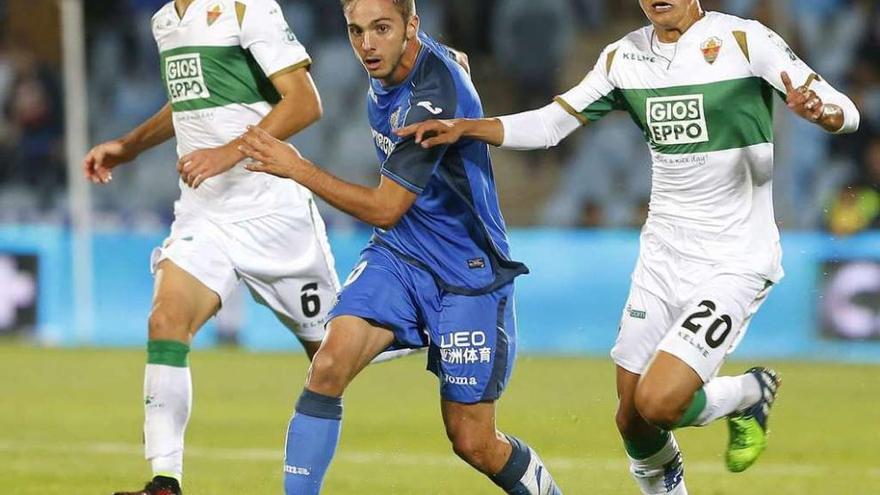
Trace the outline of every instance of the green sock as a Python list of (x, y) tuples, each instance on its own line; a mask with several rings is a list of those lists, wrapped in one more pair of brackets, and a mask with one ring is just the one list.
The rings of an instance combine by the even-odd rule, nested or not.
[(164, 365), (181, 368), (185, 368), (189, 365), (187, 357), (190, 350), (188, 345), (178, 341), (164, 340), (150, 340), (147, 345), (147, 363), (150, 364)]
[(669, 432), (658, 429), (655, 435), (646, 438), (632, 439), (630, 440), (624, 439), (624, 445), (628, 455), (632, 458), (639, 460), (648, 458), (660, 451), (667, 443), (670, 435)]
[(698, 418), (705, 408), (707, 401), (706, 393), (703, 388), (700, 388), (694, 395), (690, 404), (675, 427), (693, 426)]

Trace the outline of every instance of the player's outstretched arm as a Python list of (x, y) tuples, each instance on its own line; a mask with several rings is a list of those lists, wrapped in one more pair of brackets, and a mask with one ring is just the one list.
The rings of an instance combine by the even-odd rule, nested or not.
[(413, 137), (416, 143), (425, 148), (453, 144), (464, 138), (475, 139), (504, 149), (525, 150), (547, 149), (556, 145), (581, 126), (581, 122), (557, 101), (540, 109), (496, 118), (473, 119), (430, 120), (414, 124), (400, 129), (396, 133), (403, 138)]
[(475, 139), (504, 149), (521, 150), (547, 149), (555, 146), (581, 126), (601, 118), (612, 110), (624, 109), (619, 101), (613, 97), (615, 84), (608, 75), (613, 66), (613, 55), (616, 51), (615, 45), (609, 45), (603, 51), (594, 67), (579, 84), (544, 107), (534, 110), (495, 118), (475, 119), (427, 120), (398, 129), (397, 134), (405, 138), (413, 137), (415, 143), (425, 148), (450, 145), (462, 139)]
[[(286, 139), (320, 119), (322, 110), (319, 94), (307, 69), (303, 67), (296, 70), (276, 76), (271, 79), (282, 98), (261, 121), (258, 125), (272, 135), (281, 139)], [(240, 143), (237, 139), (218, 148), (198, 150), (181, 157), (178, 162), (178, 171), (186, 184), (193, 188), (197, 188), (207, 179), (228, 171), (245, 157), (238, 149)]]
[(457, 143), (460, 139), (465, 138), (475, 139), (494, 146), (501, 146), (504, 136), (504, 129), (502, 123), (496, 117), (486, 119), (465, 119), (427, 120), (404, 127), (396, 131), (397, 135), (404, 138), (413, 138), (415, 142), (424, 148), (430, 148)]
[(789, 108), (801, 117), (820, 126), (825, 130), (832, 133), (850, 133), (858, 130), (860, 119), (859, 111), (850, 98), (837, 90), (802, 61), (779, 35), (757, 22), (752, 22), (743, 43), (744, 53), (751, 63), (755, 73), (784, 95)]
[(171, 105), (167, 103), (163, 108), (142, 124), (120, 139), (110, 141), (97, 145), (89, 151), (83, 161), (83, 171), (86, 179), (97, 184), (106, 184), (112, 180), (112, 169), (122, 164), (132, 161), (143, 152), (166, 141), (174, 136)]
[(387, 230), (393, 227), (412, 205), (416, 201), (417, 195), (383, 176), (378, 188), (370, 188), (346, 182), (321, 169), (303, 157), (296, 148), (271, 136), (268, 132), (257, 127), (249, 127), (248, 132), (240, 138), (241, 143), (239, 149), (243, 154), (257, 162), (247, 165), (249, 171), (267, 173), (280, 177), (292, 179), (309, 189), (333, 206), (371, 225)]

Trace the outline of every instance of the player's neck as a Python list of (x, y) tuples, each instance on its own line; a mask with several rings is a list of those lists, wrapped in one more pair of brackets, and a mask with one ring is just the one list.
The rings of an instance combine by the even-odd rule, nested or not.
[(692, 7), (677, 26), (664, 26), (654, 25), (655, 31), (660, 42), (665, 43), (674, 43), (678, 41), (685, 32), (689, 29), (697, 22), (705, 16), (705, 12), (698, 3)]
[(182, 19), (186, 12), (189, 7), (195, 0), (174, 0), (175, 7), (177, 14)]
[(422, 44), (419, 38), (416, 37), (407, 43), (407, 46), (396, 69), (388, 77), (379, 79), (384, 87), (395, 86), (406, 80), (415, 66), (419, 54), (421, 50)]

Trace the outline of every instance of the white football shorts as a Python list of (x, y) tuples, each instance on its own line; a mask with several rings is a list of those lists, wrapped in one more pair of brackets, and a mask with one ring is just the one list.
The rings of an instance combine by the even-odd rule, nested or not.
[(287, 211), (233, 223), (220, 223), (212, 221), (201, 215), (178, 211), (169, 236), (153, 253), (151, 259), (151, 269), (154, 274), (160, 262), (167, 259), (192, 275), (220, 297), (221, 303), (230, 297), (240, 280), (246, 285), (256, 301), (272, 310), (281, 322), (302, 341), (315, 342), (323, 340), (326, 315), (335, 303), (340, 286), (334, 267), (334, 261), (323, 222), (310, 195), (306, 200)]
[(756, 273), (724, 263), (712, 264), (704, 260), (696, 261), (683, 256), (657, 236), (647, 232), (642, 234), (639, 259), (633, 274), (630, 293), (621, 320), (618, 336), (610, 355), (617, 365), (635, 374), (643, 374), (657, 351), (666, 351), (688, 364), (706, 383), (715, 376), (728, 355), (733, 352), (745, 334), (750, 321), (769, 293), (772, 283)]

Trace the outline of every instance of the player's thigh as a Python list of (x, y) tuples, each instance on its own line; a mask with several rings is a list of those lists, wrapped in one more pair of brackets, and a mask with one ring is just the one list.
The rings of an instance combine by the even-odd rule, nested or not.
[(154, 340), (170, 340), (189, 341), (202, 325), (217, 312), (220, 306), (220, 299), (218, 295), (192, 275), (167, 258), (159, 264), (156, 272), (154, 295), (149, 324), (150, 338)]
[(312, 391), (330, 396), (341, 396), (344, 390), (357, 374), (379, 354), (393, 343), (394, 335), (391, 330), (359, 317), (346, 315), (337, 317), (330, 321), (326, 335), (312, 362), (310, 369), (307, 387)]
[[(726, 358), (742, 338), (752, 316), (764, 301), (772, 285), (760, 276), (748, 273), (734, 273), (719, 272), (709, 276), (693, 290), (693, 296), (680, 315), (674, 322), (658, 348), (669, 356), (657, 358), (651, 368), (656, 366), (658, 374), (662, 369), (664, 375), (680, 372), (684, 366), (691, 369), (701, 382), (708, 382), (716, 373)], [(655, 381), (659, 384), (663, 381), (659, 378)], [(653, 373), (650, 368), (645, 375)]]
[(381, 352), (387, 349), (424, 347), (426, 343), (421, 329), (425, 326), (419, 316), (419, 310), (414, 301), (415, 292), (409, 276), (412, 269), (387, 253), (368, 249), (340, 293), (338, 302), (329, 313), (328, 333), (313, 360), (309, 387), (337, 390), (344, 387), (352, 377)]
[(642, 418), (635, 404), (635, 394), (641, 375), (633, 373), (617, 365), (616, 370), (616, 381), (618, 400), (618, 406), (615, 417), (615, 421), (619, 431), (624, 438), (629, 439), (638, 438), (655, 433), (657, 428), (651, 425)]
[(514, 314), (514, 285), (511, 283), (493, 292), (474, 296), (467, 296), (448, 293), (444, 295), (440, 312), (430, 325), (429, 370), (436, 374), (440, 382), (440, 392), (443, 399), (466, 404), (497, 400), (502, 394), (511, 375), (516, 353), (516, 320)]
[(389, 350), (422, 348), (428, 346), (428, 338), (423, 329), (429, 326), (425, 316), (428, 306), (440, 306), (439, 290), (431, 275), (406, 263), (381, 246), (373, 245), (364, 250), (359, 261), (347, 279), (329, 316), (331, 321), (341, 316), (355, 316), (392, 330), (394, 334), (394, 340)]
[[(678, 313), (678, 309), (674, 307), (670, 296), (661, 297), (654, 292), (648, 290), (634, 281), (621, 317), (617, 338), (611, 352), (611, 357), (617, 366), (636, 376), (643, 374)], [(630, 387), (618, 388), (618, 392), (630, 397), (635, 390)]]
[(329, 312), (335, 302), (339, 284), (335, 271), (334, 262), (322, 223), (317, 223), (320, 219), (307, 205), (298, 210), (271, 215), (231, 225), (225, 228), (238, 244), (231, 250), (230, 255), (238, 272), (257, 302), (270, 308), (282, 324), (292, 332), (302, 343), (320, 342), (324, 335), (324, 326)]
[(203, 218), (185, 214), (177, 217), (172, 225), (171, 233), (161, 246), (155, 249), (151, 257), (151, 270), (155, 275), (153, 305), (150, 318), (151, 338), (184, 340), (197, 331), (219, 308), (223, 301), (231, 296), (237, 283), (234, 267), (226, 253), (227, 240), (217, 225)]

